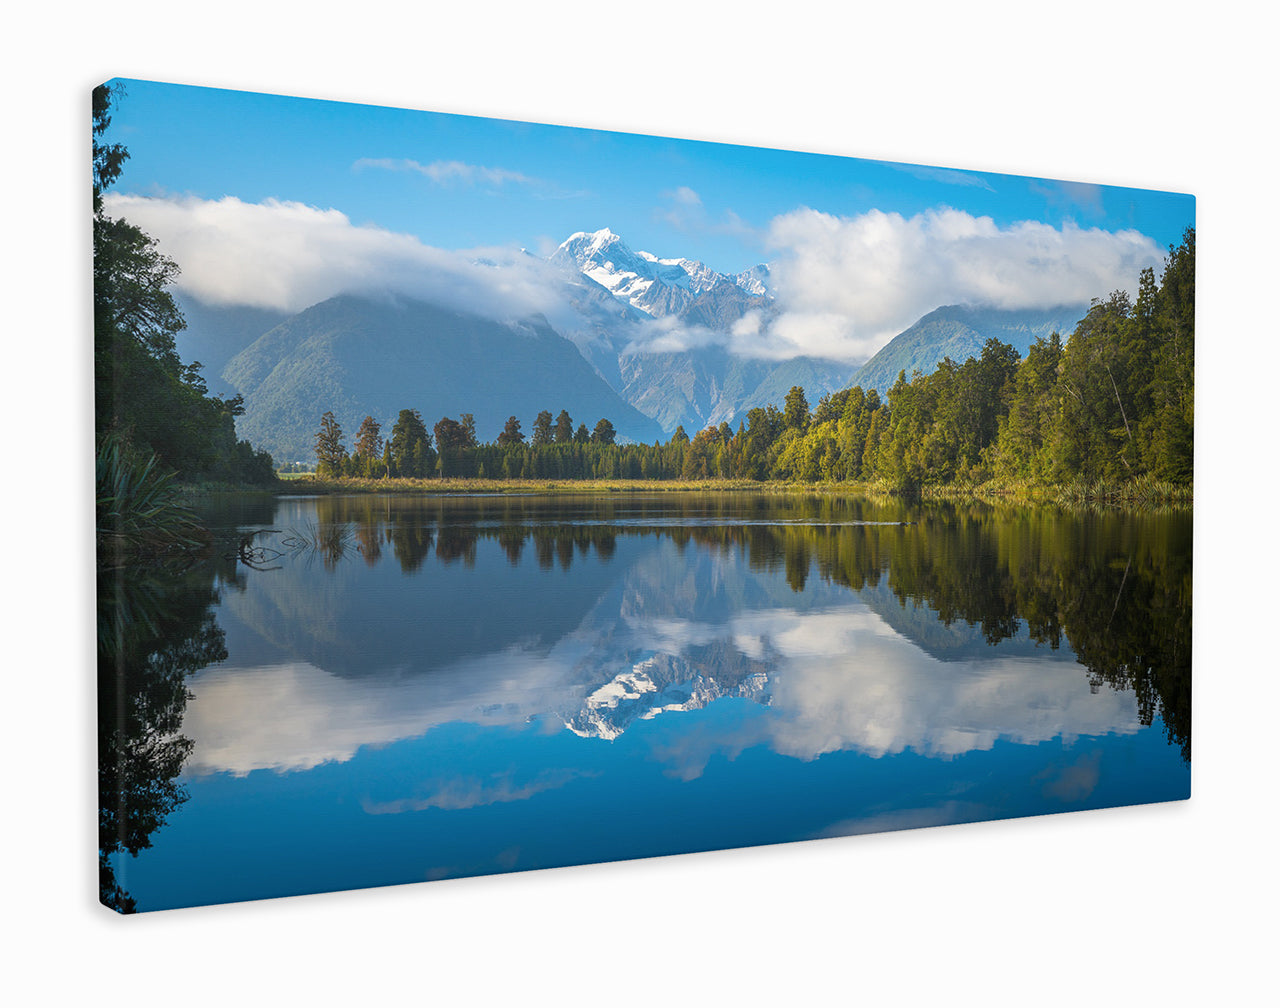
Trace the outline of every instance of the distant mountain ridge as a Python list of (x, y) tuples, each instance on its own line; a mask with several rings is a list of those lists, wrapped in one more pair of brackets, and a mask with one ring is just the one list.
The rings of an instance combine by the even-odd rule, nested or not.
[(403, 297), (372, 299), (345, 294), (314, 305), (266, 333), (227, 364), (224, 378), (245, 395), (246, 410), (238, 425), (240, 435), (270, 452), (278, 461), (311, 459), (321, 413), (331, 409), (350, 442), (365, 414), (383, 424), (385, 436), (401, 409), (418, 409), (429, 429), (440, 417), (472, 413), (480, 441), (494, 441), (510, 415), (518, 416), (528, 432), (538, 411), (567, 409), (576, 423), (586, 423), (589, 429), (602, 417), (610, 419), (620, 436), (648, 443), (661, 437), (660, 426), (628, 404), (594, 371), (575, 346), (539, 318), (509, 325)]
[(850, 384), (861, 386), (865, 391), (875, 387), (883, 396), (904, 370), (908, 381), (915, 369), (928, 375), (947, 356), (957, 363), (980, 356), (983, 344), (992, 337), (1009, 344), (1023, 357), (1037, 338), (1046, 338), (1056, 331), (1065, 339), (1089, 310), (1089, 304), (1060, 306), (1048, 309), (1000, 309), (991, 307), (956, 305), (939, 307), (896, 336), (853, 374)]
[(472, 413), (480, 441), (495, 440), (507, 417), (515, 414), (528, 434), (538, 411), (567, 409), (577, 425), (608, 417), (623, 440), (651, 442), (669, 437), (680, 426), (691, 436), (706, 426), (741, 422), (753, 406), (781, 405), (791, 387), (801, 386), (812, 404), (828, 393), (856, 384), (886, 393), (900, 372), (931, 371), (946, 355), (959, 362), (979, 354), (986, 340), (995, 336), (1024, 355), (1034, 340), (1055, 330), (1067, 336), (1089, 306), (1014, 311), (961, 305), (942, 306), (922, 317), (856, 370), (838, 361), (803, 356), (776, 361), (732, 352), (732, 328), (750, 313), (766, 326), (781, 310), (771, 294), (769, 268), (763, 264), (735, 275), (720, 273), (692, 258), (665, 258), (631, 249), (619, 235), (606, 228), (570, 235), (549, 258), (547, 278), (564, 309), (516, 322), (499, 322), (405, 297), (341, 295), (294, 314), (255, 308), (211, 308), (187, 297), (180, 301), (190, 324), (179, 340), (183, 358), (201, 360), (212, 391), (245, 395), (245, 413), (238, 424), (239, 434), (283, 461), (311, 459), (320, 415), (331, 408), (350, 439), (366, 414), (389, 426), (401, 408), (419, 409), (429, 427), (441, 417)]
[(202, 374), (211, 394), (224, 396), (234, 394), (236, 390), (222, 375), (231, 360), (265, 333), (286, 320), (291, 313), (279, 310), (246, 306), (220, 307), (208, 306), (192, 297), (178, 294), (175, 301), (186, 322), (186, 328), (176, 335), (177, 351), (184, 362), (203, 364)]

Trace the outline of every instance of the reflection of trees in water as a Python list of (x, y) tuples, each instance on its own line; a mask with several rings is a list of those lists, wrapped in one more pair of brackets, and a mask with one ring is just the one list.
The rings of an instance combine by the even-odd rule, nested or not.
[(668, 539), (682, 552), (690, 545), (744, 556), (752, 570), (780, 573), (795, 592), (802, 591), (811, 575), (860, 591), (885, 580), (902, 607), (928, 605), (946, 627), (960, 620), (978, 628), (991, 645), (1026, 631), (1034, 642), (1057, 649), (1065, 639), (1089, 671), (1092, 684), (1135, 691), (1144, 724), (1161, 715), (1170, 740), (1190, 758), (1190, 517), (1189, 513), (1071, 512), (1052, 507), (858, 500), (801, 496), (757, 497), (690, 494), (649, 498), (613, 497), (423, 499), (333, 498), (322, 500), (322, 521), (355, 522), (360, 543), (389, 537), (402, 570), (417, 571), (433, 545), (438, 560), (473, 565), (480, 540), (495, 540), (513, 565), (530, 545), (540, 568), (569, 570), (573, 562), (594, 553), (607, 562), (614, 554), (619, 534), (652, 534)]
[[(1190, 754), (1191, 518), (1189, 514), (1071, 513), (1052, 508), (852, 501), (824, 498), (731, 498), (691, 495), (646, 501), (602, 499), (429, 501), (376, 497), (317, 500), (315, 524), (326, 566), (353, 560), (356, 552), (371, 566), (389, 551), (405, 572), (419, 571), (433, 551), (440, 562), (474, 564), (481, 541), (495, 541), (513, 566), (531, 554), (541, 568), (569, 570), (576, 560), (610, 561), (622, 535), (645, 535), (741, 558), (755, 571), (779, 574), (798, 592), (815, 577), (859, 591), (886, 583), (901, 606), (928, 605), (947, 626), (958, 620), (976, 627), (993, 644), (1026, 630), (1033, 641), (1056, 648), (1066, 639), (1095, 686), (1135, 692), (1144, 724), (1162, 717), (1170, 742)], [(100, 842), (102, 902), (128, 913), (135, 904), (113, 874), (113, 858), (138, 853), (186, 796), (177, 779), (192, 744), (181, 735), (188, 674), (226, 657), (223, 635), (211, 614), (219, 586), (244, 587), (232, 544), (227, 551), (182, 574), (117, 572), (99, 582)], [(234, 515), (236, 524), (265, 526), (276, 520), (274, 501)]]
[[(220, 589), (243, 590), (247, 583), (238, 555), (239, 537), (233, 533), (226, 541), (216, 542), (210, 555), (190, 561), (186, 567), (131, 567), (98, 573), (97, 586), (99, 826), (100, 899), (107, 906), (127, 914), (136, 910), (135, 902), (116, 877), (112, 861), (124, 853), (134, 856), (151, 845), (151, 837), (188, 795), (177, 780), (193, 743), (180, 734), (187, 701), (186, 676), (227, 656), (223, 632), (212, 613)], [(215, 499), (203, 508), (213, 525), (226, 528), (269, 523), (278, 503), (269, 496), (237, 496)]]
[(137, 906), (115, 877), (111, 857), (125, 851), (134, 856), (151, 845), (151, 836), (187, 797), (177, 778), (193, 744), (180, 734), (187, 699), (186, 675), (226, 657), (223, 635), (210, 610), (215, 598), (211, 565), (205, 564), (178, 577), (159, 572), (113, 571), (98, 577), (99, 849), (101, 901), (126, 914)]
[[(1168, 738), (1189, 760), (1191, 740), (1190, 708), (1191, 517), (1188, 513), (1154, 514), (1123, 512), (1076, 514), (1049, 508), (940, 505), (923, 509), (916, 524), (888, 530), (879, 539), (891, 589), (901, 602), (927, 603), (947, 626), (958, 619), (979, 627), (992, 645), (1015, 635), (1025, 625), (1032, 640), (1056, 648), (1064, 638), (1088, 671), (1092, 686), (1135, 691), (1143, 724), (1162, 716)], [(870, 554), (846, 549), (836, 558), (829, 538), (814, 536), (813, 550), (821, 576), (858, 587), (869, 575)]]

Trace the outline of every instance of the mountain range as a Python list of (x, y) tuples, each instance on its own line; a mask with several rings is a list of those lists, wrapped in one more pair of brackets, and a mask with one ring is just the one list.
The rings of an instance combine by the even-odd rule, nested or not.
[(294, 313), (258, 308), (214, 308), (180, 295), (179, 304), (189, 324), (178, 340), (183, 359), (202, 361), (211, 392), (244, 395), (245, 411), (237, 425), (239, 433), (279, 461), (310, 460), (321, 413), (332, 409), (349, 440), (367, 414), (389, 428), (402, 408), (418, 409), (429, 428), (439, 417), (472, 413), (480, 440), (495, 440), (509, 416), (517, 416), (527, 434), (538, 411), (567, 412), (590, 429), (602, 417), (609, 418), (623, 441), (663, 441), (681, 426), (690, 436), (709, 424), (738, 423), (754, 406), (780, 405), (792, 386), (802, 386), (810, 402), (854, 383), (886, 393), (900, 370), (929, 370), (946, 355), (963, 362), (994, 335), (1024, 353), (1037, 336), (1070, 332), (1088, 306), (1017, 312), (959, 306), (939, 307), (902, 333), (857, 371), (845, 362), (804, 356), (779, 361), (732, 353), (727, 334), (750, 313), (763, 325), (779, 313), (766, 264), (731, 276), (689, 258), (664, 258), (631, 249), (619, 235), (606, 230), (574, 233), (537, 267), (563, 311), (504, 321), (402, 295), (339, 295)]
[(472, 413), (480, 440), (495, 440), (509, 416), (521, 417), (527, 432), (539, 410), (568, 408), (573, 418), (590, 426), (607, 416), (618, 431), (637, 441), (659, 440), (662, 427), (619, 397), (572, 343), (539, 319), (513, 323), (501, 323), (399, 296), (382, 299), (342, 295), (312, 306), (270, 330), (230, 361), (222, 376), (245, 397), (246, 410), (237, 425), (240, 435), (283, 460), (309, 460), (320, 415), (330, 409), (351, 437), (366, 414), (380, 421), (388, 433), (401, 408), (419, 408), (429, 429), (440, 417)]
[(884, 395), (904, 370), (908, 381), (915, 369), (927, 374), (946, 356), (959, 363), (981, 354), (983, 344), (992, 337), (1010, 345), (1023, 357), (1037, 338), (1047, 338), (1056, 331), (1065, 339), (1089, 310), (1089, 304), (1077, 304), (1044, 309), (1014, 310), (958, 305), (942, 306), (927, 314), (888, 343), (853, 374), (850, 385), (860, 385), (865, 391), (875, 388)]

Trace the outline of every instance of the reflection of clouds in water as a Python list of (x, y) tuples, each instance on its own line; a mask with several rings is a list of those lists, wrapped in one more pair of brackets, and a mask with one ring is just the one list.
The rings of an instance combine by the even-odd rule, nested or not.
[(1093, 694), (1081, 667), (1069, 657), (1003, 658), (994, 649), (991, 660), (946, 662), (935, 659), (887, 628), (879, 618), (859, 606), (848, 610), (816, 614), (812, 622), (772, 641), (782, 655), (773, 705), (784, 713), (773, 733), (777, 751), (808, 759), (836, 749), (854, 748), (876, 756), (912, 749), (927, 755), (950, 756), (990, 747), (998, 737), (1027, 745), (1061, 737), (1137, 731), (1139, 723), (1133, 697), (1111, 692)]
[[(991, 748), (998, 738), (1029, 745), (1056, 738), (1136, 732), (1140, 725), (1132, 694), (1107, 690), (1091, 694), (1087, 676), (1068, 653), (1029, 658), (993, 657), (980, 661), (940, 662), (891, 629), (865, 605), (857, 604), (805, 613), (787, 609), (762, 609), (738, 613), (721, 622), (611, 615), (605, 606), (545, 653), (514, 647), (417, 677), (338, 678), (303, 662), (247, 670), (218, 666), (194, 678), (183, 732), (196, 742), (188, 772), (308, 769), (324, 762), (349, 760), (361, 746), (390, 744), (455, 720), (487, 725), (518, 725), (549, 714), (571, 717), (600, 686), (655, 653), (675, 656), (711, 680), (745, 674), (747, 661), (764, 662), (771, 696), (768, 712), (719, 729), (693, 719), (684, 733), (665, 733), (653, 752), (675, 777), (697, 778), (713, 754), (735, 754), (762, 743), (781, 754), (809, 761), (829, 751), (852, 750), (878, 757), (907, 750), (942, 758)], [(1046, 786), (1061, 789), (1086, 786), (1082, 771)], [(699, 658), (697, 649), (719, 643), (715, 659)]]
[(808, 614), (772, 610), (735, 616), (726, 631), (743, 652), (772, 659), (770, 717), (755, 718), (717, 739), (703, 733), (664, 742), (658, 756), (672, 766), (674, 774), (685, 779), (698, 776), (713, 753), (734, 755), (751, 745), (765, 744), (778, 753), (810, 761), (827, 752), (852, 750), (878, 757), (910, 749), (925, 755), (948, 758), (972, 751), (990, 749), (998, 738), (1029, 745), (1057, 738), (1137, 732), (1140, 723), (1133, 695), (1114, 691), (1092, 692), (1080, 666), (1069, 657), (1001, 658), (995, 650), (990, 660), (946, 662), (933, 658), (893, 631), (863, 605)]
[(193, 698), (188, 704), (182, 732), (196, 743), (185, 770), (191, 773), (228, 772), (241, 776), (259, 768), (286, 771), (309, 769), (325, 762), (349, 760), (361, 746), (377, 746), (419, 736), (435, 726), (455, 721), (492, 725), (519, 725), (562, 706), (575, 689), (564, 682), (584, 647), (570, 636), (545, 656), (512, 649), (478, 659), (467, 660), (431, 675), (397, 678), (350, 679), (335, 676), (304, 662), (256, 668), (215, 667), (190, 680)]
[(531, 780), (522, 783), (517, 781), (515, 770), (491, 775), (486, 779), (475, 776), (436, 780), (420, 788), (420, 793), (417, 797), (383, 802), (366, 801), (362, 803), (363, 810), (370, 814), (390, 814), (434, 808), (445, 810), (459, 810), (500, 803), (524, 800), (542, 792), (560, 788), (576, 779), (599, 775), (570, 769), (549, 770), (538, 772)]
[(903, 641), (880, 638), (869, 642), (854, 658), (838, 656), (790, 662), (775, 688), (775, 705), (788, 715), (777, 722), (774, 738), (778, 751), (806, 759), (834, 750), (852, 748), (877, 756), (913, 749), (927, 755), (948, 757), (991, 747), (998, 737), (1028, 745), (1060, 737), (1137, 731), (1139, 723), (1133, 697), (1111, 692), (1091, 694), (1087, 678), (1076, 663), (1041, 659), (998, 659), (988, 662), (939, 662)]
[(1101, 754), (1095, 751), (1082, 755), (1080, 759), (1065, 768), (1049, 767), (1036, 776), (1036, 780), (1047, 780), (1042, 793), (1047, 797), (1055, 798), (1065, 802), (1079, 801), (1088, 797), (1097, 786), (1100, 776)]
[(887, 811), (859, 818), (846, 820), (832, 824), (814, 835), (811, 839), (822, 839), (973, 822), (987, 821), (1000, 815), (999, 811), (982, 804), (952, 800), (943, 802), (935, 806)]

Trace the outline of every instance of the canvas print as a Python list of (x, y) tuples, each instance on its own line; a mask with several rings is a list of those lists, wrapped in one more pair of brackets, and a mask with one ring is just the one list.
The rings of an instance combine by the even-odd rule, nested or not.
[(101, 901), (123, 914), (787, 842), (794, 857), (825, 838), (1187, 799), (1190, 790), (1195, 248), (1194, 198), (1177, 193), (130, 80), (113, 80), (92, 92)]

